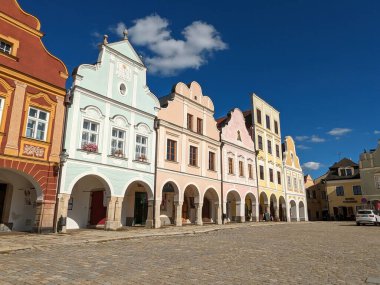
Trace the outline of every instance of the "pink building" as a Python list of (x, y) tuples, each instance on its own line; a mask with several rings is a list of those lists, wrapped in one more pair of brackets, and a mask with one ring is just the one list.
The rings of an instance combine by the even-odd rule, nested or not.
[(257, 185), (255, 148), (254, 143), (246, 127), (244, 115), (240, 109), (236, 108), (229, 112), (227, 116), (217, 120), (219, 128), (221, 132), (222, 164), (222, 183), (223, 213), (227, 222), (236, 221), (234, 222), (257, 221), (258, 213), (258, 194)]

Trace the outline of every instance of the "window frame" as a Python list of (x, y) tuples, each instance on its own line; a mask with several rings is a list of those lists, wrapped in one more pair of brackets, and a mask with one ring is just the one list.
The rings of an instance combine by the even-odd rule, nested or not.
[[(336, 194), (336, 196), (344, 196), (344, 187), (342, 186), (336, 186), (335, 190)], [(339, 192), (338, 194), (338, 187), (340, 191), (341, 189), (341, 193)]]
[[(118, 146), (118, 142), (121, 141), (123, 142), (123, 148), (121, 149), (122, 153), (121, 157), (126, 157), (126, 152), (125, 154), (127, 138), (127, 134), (126, 130), (124, 130), (120, 128), (113, 126), (111, 128), (111, 155), (114, 156), (115, 156), (115, 152), (118, 150), (121, 150), (117, 147), (118, 148), (114, 151), (113, 152), (113, 148), (112, 144), (115, 139)], [(116, 130), (119, 135), (119, 132), (123, 132), (124, 134), (124, 138), (122, 139), (121, 140), (118, 136), (116, 137), (113, 136), (113, 131)]]
[(234, 159), (232, 157), (228, 157), (228, 174), (233, 175), (234, 175)]
[(277, 143), (276, 146), (276, 156), (277, 158), (281, 158), (280, 155), (280, 147)]
[[(147, 162), (148, 161), (149, 151), (149, 137), (146, 135), (138, 133), (136, 133), (135, 137), (135, 141), (134, 156), (135, 160), (139, 161), (143, 161)], [(146, 143), (144, 144), (141, 142), (139, 142), (137, 141), (138, 137), (144, 138), (146, 139)], [(143, 152), (141, 151), (144, 147), (146, 148), (145, 154), (143, 157)], [(137, 150), (138, 145), (140, 147), (140, 151), (138, 153)], [(139, 157), (138, 155), (139, 153)]]
[(240, 160), (239, 161), (239, 177), (244, 177), (244, 161)]
[[(100, 122), (93, 120), (89, 118), (85, 117), (82, 121), (80, 141), (80, 148), (83, 149), (84, 144), (83, 140), (84, 126), (85, 121), (89, 122), (91, 126), (92, 123), (97, 125), (97, 129), (96, 133), (90, 129), (85, 129), (88, 131), (86, 131), (89, 135), (92, 134), (96, 134), (96, 141), (95, 143), (99, 152), (100, 132)], [(89, 140), (87, 140), (86, 144), (91, 143), (93, 143)]]
[[(30, 139), (34, 139), (40, 141), (47, 141), (48, 129), (49, 131), (50, 112), (46, 110), (38, 108), (34, 106), (29, 106), (28, 109), (25, 132), (25, 137)], [(43, 139), (37, 138), (38, 128), (38, 124), (42, 121), (45, 125), (44, 130)], [(28, 136), (28, 125), (30, 120), (35, 122), (35, 126), (34, 124), (33, 132), (34, 132), (32, 136)], [(36, 117), (31, 117), (30, 114), (30, 110), (33, 109), (37, 111), (37, 113)], [(42, 113), (46, 113), (46, 120), (40, 119), (38, 114)], [(4, 102), (5, 104), (5, 99)]]
[(216, 154), (214, 152), (210, 151), (209, 152), (209, 161), (208, 170), (213, 171), (215, 171), (215, 160)]
[(187, 129), (191, 131), (193, 131), (193, 115), (189, 113), (187, 113)]
[(253, 179), (253, 165), (250, 163), (248, 163), (248, 177), (249, 179)]
[(169, 138), (167, 138), (166, 145), (166, 160), (169, 161), (173, 162), (177, 162), (177, 141)]
[[(13, 44), (8, 41), (7, 41), (2, 38), (0, 38), (0, 52), (7, 55), (12, 55), (13, 53)], [(9, 50), (8, 52), (5, 48), (7, 46), (9, 46)], [(4, 48), (2, 48), (1, 46), (2, 42), (4, 44)]]
[(262, 114), (261, 109), (257, 108), (256, 109), (256, 119), (258, 124), (262, 125)]
[(279, 171), (277, 171), (277, 183), (278, 185), (282, 185), (281, 172)]
[(269, 154), (273, 155), (272, 145), (272, 141), (271, 140), (267, 140), (267, 150)]
[(263, 143), (263, 137), (260, 135), (258, 135), (258, 148), (263, 151), (264, 150)]
[(199, 166), (198, 165), (198, 147), (191, 145), (189, 147), (189, 165), (195, 167)]
[(270, 116), (268, 115), (266, 115), (266, 129), (271, 130), (271, 125)]
[(259, 176), (260, 180), (265, 180), (265, 172), (264, 167), (263, 165), (259, 165)]
[(279, 130), (278, 121), (276, 120), (274, 120), (274, 124), (275, 134), (279, 135), (277, 134), (279, 134)]
[(272, 183), (274, 183), (274, 172), (272, 168), (269, 168), (269, 181)]
[(197, 131), (196, 131), (197, 133), (202, 135), (203, 133), (203, 119), (202, 119), (198, 117), (197, 118)]
[[(362, 192), (361, 185), (353, 185), (352, 188), (353, 192), (354, 193), (352, 194), (357, 196), (358, 195), (362, 195)], [(355, 187), (356, 188), (359, 187), (360, 192), (355, 191)]]

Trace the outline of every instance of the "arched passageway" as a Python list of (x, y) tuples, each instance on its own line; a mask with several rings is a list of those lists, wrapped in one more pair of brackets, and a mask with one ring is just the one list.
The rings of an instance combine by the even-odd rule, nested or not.
[(93, 228), (104, 228), (107, 217), (107, 212), (108, 200), (111, 195), (109, 186), (105, 180), (99, 176), (95, 175), (88, 175), (81, 178), (75, 183), (68, 201), (67, 212), (67, 220), (66, 229), (76, 229), (92, 227)]
[(257, 203), (255, 195), (251, 193), (248, 193), (245, 198), (245, 221), (257, 221), (257, 215), (256, 217), (257, 207)]
[(232, 190), (227, 193), (226, 214), (227, 222), (241, 222), (244, 218), (242, 213), (241, 212), (241, 198), (238, 192), (234, 190)]
[(181, 212), (176, 211), (176, 207), (178, 207), (179, 195), (179, 191), (177, 185), (173, 182), (168, 182), (163, 186), (162, 190), (160, 210), (160, 216), (161, 226), (178, 224), (177, 223), (177, 221), (179, 217), (176, 216)]
[(305, 207), (303, 201), (300, 201), (299, 204), (299, 219), (300, 221), (304, 221), (306, 220), (305, 217)]
[(279, 201), (279, 220), (281, 221), (285, 221), (287, 220), (286, 209), (286, 204), (285, 200), (283, 196), (280, 196)]
[(260, 221), (266, 221), (270, 220), (270, 214), (269, 203), (268, 198), (265, 192), (261, 192), (260, 195), (259, 209), (259, 213)]
[(151, 227), (153, 223), (153, 194), (148, 184), (142, 181), (134, 181), (127, 187), (123, 201), (122, 205), (121, 216), (121, 224), (124, 226), (144, 226)]
[(278, 221), (279, 219), (278, 205), (276, 196), (273, 193), (270, 197), (270, 217), (271, 221)]
[(199, 192), (197, 188), (193, 185), (189, 185), (185, 188), (184, 195), (184, 199), (182, 207), (182, 223), (185, 224), (192, 224), (199, 223), (199, 221), (197, 221), (197, 210), (199, 206)]
[(219, 197), (217, 193), (214, 188), (209, 188), (205, 193), (203, 198), (202, 213), (202, 222), (205, 223), (218, 223), (221, 218), (220, 216), (220, 212)]
[(297, 220), (297, 209), (296, 202), (293, 200), (291, 200), (290, 203), (290, 218), (292, 222), (298, 221)]
[(39, 227), (39, 217), (37, 217), (38, 212), (40, 212), (43, 199), (42, 191), (39, 185), (33, 178), (22, 172), (6, 168), (0, 168), (0, 231), (9, 231), (13, 230), (18, 231), (36, 231)]

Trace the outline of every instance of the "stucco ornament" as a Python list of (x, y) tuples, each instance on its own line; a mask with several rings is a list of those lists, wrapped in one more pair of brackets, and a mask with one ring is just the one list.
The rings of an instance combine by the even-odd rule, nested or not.
[(126, 64), (121, 62), (118, 62), (117, 65), (117, 73), (116, 71), (118, 78), (119, 78), (126, 81), (130, 81), (132, 72), (130, 67)]

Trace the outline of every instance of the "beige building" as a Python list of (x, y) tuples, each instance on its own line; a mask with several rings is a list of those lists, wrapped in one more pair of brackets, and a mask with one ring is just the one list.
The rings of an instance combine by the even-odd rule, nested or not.
[(310, 175), (306, 175), (304, 178), (306, 193), (308, 213), (308, 217), (309, 221), (328, 220), (329, 216), (328, 211), (328, 204), (325, 179), (327, 175), (327, 173), (314, 180), (312, 178)]
[(268, 215), (263, 215), (267, 213), (275, 220), (286, 220), (286, 215), (283, 209), (286, 209), (285, 193), (283, 185), (282, 168), (281, 134), (280, 123), (280, 115), (278, 111), (255, 94), (252, 94), (252, 112), (245, 112), (246, 121), (247, 127), (252, 131), (257, 153), (257, 169), (259, 200), (259, 213), (261, 221), (264, 216), (268, 219)]
[[(292, 137), (286, 136), (283, 145), (283, 157), (284, 179), (285, 197), (287, 208), (286, 206), (286, 213), (287, 221), (308, 221), (308, 216), (307, 205), (305, 188), (304, 181), (304, 177), (299, 158), (297, 155), (296, 150), (295, 143)], [(280, 212), (285, 209), (281, 209), (281, 203), (280, 206)]]
[(366, 206), (380, 211), (380, 141), (379, 139), (377, 148), (369, 151), (370, 152), (365, 152), (360, 155), (360, 160), (359, 164), (360, 168), (360, 173), (363, 196), (367, 204)]
[(171, 94), (160, 99), (161, 109), (158, 114), (159, 124), (158, 132), (157, 159), (156, 200), (155, 220), (156, 226), (172, 224), (179, 226), (183, 224), (196, 224), (201, 225), (205, 222), (216, 223), (221, 223), (221, 185), (220, 162), (220, 148), (219, 133), (214, 116), (214, 106), (210, 98), (203, 95), (201, 87), (196, 81), (188, 85), (181, 83), (176, 84)]

